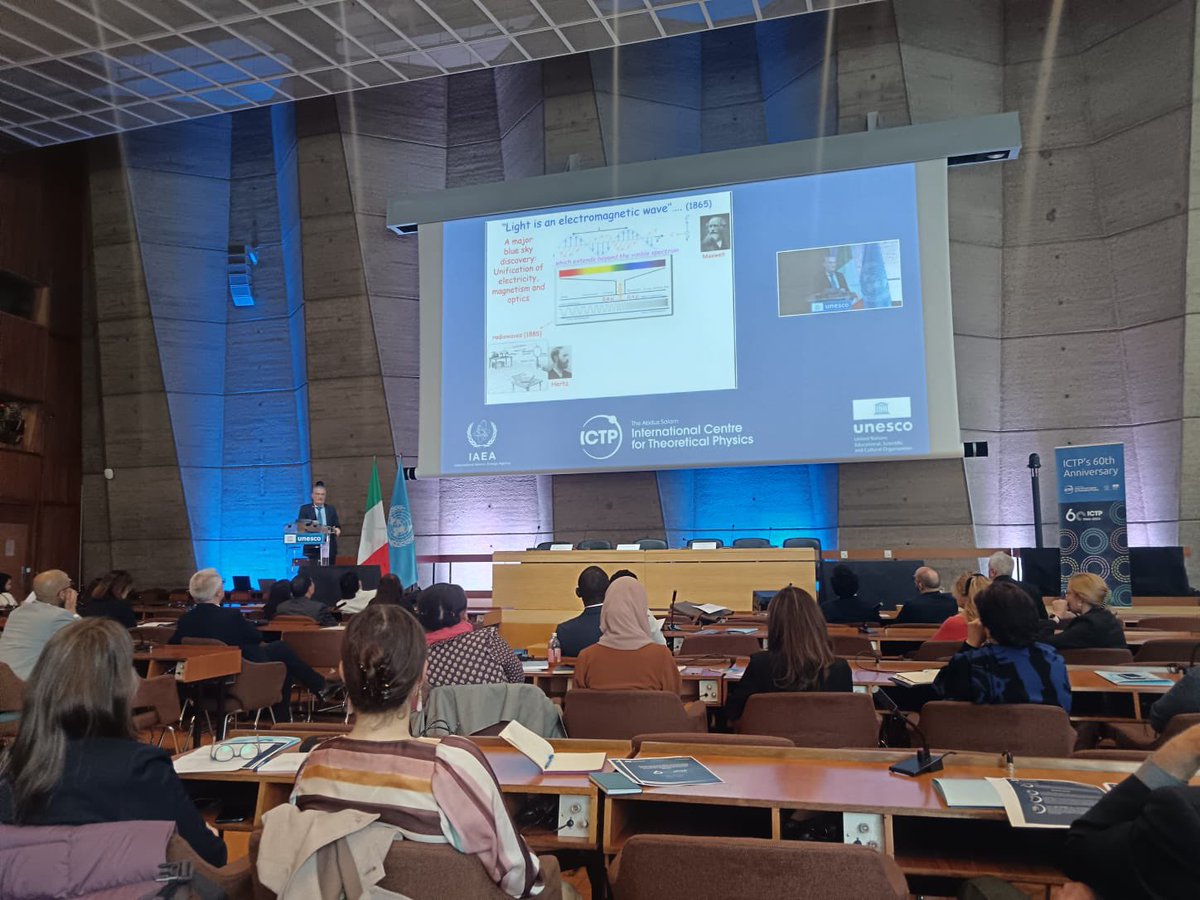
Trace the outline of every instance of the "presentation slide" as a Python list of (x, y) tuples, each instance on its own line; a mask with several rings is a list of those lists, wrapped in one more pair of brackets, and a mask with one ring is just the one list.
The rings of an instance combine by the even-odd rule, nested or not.
[[(422, 368), (422, 472), (453, 475), (692, 467), (927, 456), (949, 442), (931, 440), (927, 335), (918, 175), (921, 164), (904, 164), (453, 221), (422, 228), (422, 266), (440, 262), (438, 296), (422, 296), (422, 316), (437, 303), (441, 358)], [(948, 264), (942, 246), (938, 313), (949, 330)], [(940, 194), (940, 241), (945, 244), (945, 163), (927, 180)], [(953, 357), (949, 345), (935, 352)]]
[[(728, 241), (729, 191), (618, 205), (597, 210), (565, 211), (486, 222), (486, 323), (485, 328), (486, 404), (512, 404), (736, 389), (736, 335), (733, 258)], [(652, 374), (640, 365), (613, 365), (618, 359), (655, 361)]]

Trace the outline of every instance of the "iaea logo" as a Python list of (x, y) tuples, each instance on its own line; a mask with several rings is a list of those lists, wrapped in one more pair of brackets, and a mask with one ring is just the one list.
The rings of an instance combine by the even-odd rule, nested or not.
[(482, 419), (477, 422), (469, 423), (467, 427), (467, 440), (474, 449), (481, 449), (491, 447), (494, 443), (498, 434), (498, 428), (492, 420)]

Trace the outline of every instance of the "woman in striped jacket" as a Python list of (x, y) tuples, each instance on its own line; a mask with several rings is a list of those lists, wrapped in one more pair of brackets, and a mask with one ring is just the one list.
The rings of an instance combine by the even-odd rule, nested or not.
[(348, 696), (357, 717), (351, 734), (325, 742), (310, 754), (297, 778), (291, 799), (299, 808), (332, 811), (351, 809), (380, 814), (380, 821), (396, 827), (405, 839), (430, 843), (449, 843), (461, 852), (475, 855), (500, 887), (513, 898), (533, 896), (543, 890), (538, 861), (518, 833), (506, 809), (497, 780), (483, 753), (470, 741), (457, 735), (436, 740), (410, 737), (409, 716), (424, 677), (427, 653), (425, 635), (414, 617), (399, 606), (371, 605), (353, 618), (346, 630), (341, 666)]

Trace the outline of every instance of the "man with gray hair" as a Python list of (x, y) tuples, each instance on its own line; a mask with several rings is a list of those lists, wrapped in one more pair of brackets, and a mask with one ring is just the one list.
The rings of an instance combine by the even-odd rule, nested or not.
[(1016, 584), (1032, 601), (1040, 619), (1044, 620), (1043, 633), (1039, 639), (1040, 641), (1053, 634), (1053, 625), (1049, 621), (1049, 616), (1046, 609), (1042, 591), (1035, 585), (1029, 582), (1016, 580), (1012, 577), (1015, 570), (1015, 559), (1005, 551), (997, 551), (988, 558), (988, 577), (993, 583), (1006, 582)]
[(958, 613), (957, 604), (952, 595), (942, 592), (939, 573), (930, 567), (923, 566), (918, 568), (914, 574), (914, 584), (918, 592), (916, 596), (904, 603), (894, 622), (898, 624), (942, 624), (945, 620)]
[(36, 576), (33, 583), (34, 600), (23, 604), (12, 611), (0, 637), (0, 662), (6, 663), (22, 681), (28, 679), (47, 642), (62, 628), (77, 618), (75, 612), (78, 595), (68, 574), (60, 570), (48, 570)]
[(287, 667), (287, 675), (283, 687), (283, 700), (273, 708), (275, 720), (290, 721), (290, 698), (292, 681), (297, 681), (314, 694), (325, 700), (333, 688), (306, 663), (299, 658), (288, 644), (282, 641), (264, 643), (260, 631), (237, 610), (224, 608), (220, 604), (225, 595), (223, 578), (217, 570), (209, 568), (196, 572), (189, 581), (189, 592), (197, 604), (179, 619), (170, 643), (179, 644), (185, 638), (199, 638), (214, 639), (240, 648), (243, 658), (252, 662), (283, 662)]

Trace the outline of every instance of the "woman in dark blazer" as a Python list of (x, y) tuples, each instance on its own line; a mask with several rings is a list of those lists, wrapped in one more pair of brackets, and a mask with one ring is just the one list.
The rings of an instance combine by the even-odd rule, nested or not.
[(226, 847), (204, 823), (175, 772), (168, 752), (136, 740), (130, 715), (136, 684), (133, 668), (133, 643), (127, 631), (107, 616), (73, 622), (56, 633), (46, 645), (27, 683), (18, 735), (0, 769), (0, 821), (23, 825), (78, 825), (105, 822), (150, 820), (175, 822), (178, 834), (207, 862), (218, 867), (226, 863)]
[(728, 719), (734, 721), (742, 716), (747, 700), (756, 693), (824, 691), (851, 692), (853, 687), (851, 670), (847, 662), (834, 656), (821, 610), (811, 595), (799, 588), (788, 586), (772, 597), (768, 609), (768, 645), (771, 649), (753, 654), (741, 680), (732, 685), (725, 708)]
[(1098, 576), (1090, 573), (1082, 573), (1073, 576), (1068, 580), (1066, 598), (1068, 608), (1075, 617), (1070, 619), (1062, 631), (1044, 641), (1059, 650), (1087, 648), (1114, 648), (1123, 649), (1127, 647), (1124, 628), (1121, 622), (1106, 606), (1109, 595), (1107, 584)]

